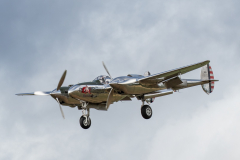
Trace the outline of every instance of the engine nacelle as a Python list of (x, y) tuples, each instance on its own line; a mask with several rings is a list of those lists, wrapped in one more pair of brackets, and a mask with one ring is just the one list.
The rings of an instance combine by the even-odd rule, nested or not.
[(173, 93), (173, 90), (169, 89), (167, 90), (163, 90), (159, 92), (155, 93), (151, 93), (147, 94), (144, 95), (143, 99), (146, 100), (157, 97), (168, 95)]

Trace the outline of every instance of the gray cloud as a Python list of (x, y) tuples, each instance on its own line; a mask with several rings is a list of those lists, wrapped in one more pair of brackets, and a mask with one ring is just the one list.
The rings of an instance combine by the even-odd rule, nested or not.
[(233, 87), (224, 95), (224, 99), (219, 100), (214, 102), (210, 102), (206, 107), (201, 107), (197, 112), (193, 113), (191, 117), (186, 117), (177, 122), (176, 119), (168, 121), (165, 125), (157, 131), (153, 138), (151, 147), (152, 149), (150, 154), (148, 158), (151, 159), (161, 158), (162, 159), (193, 159), (238, 159), (239, 155), (238, 151), (239, 141), (238, 135), (240, 132), (238, 125), (239, 119), (239, 105), (238, 90), (235, 88), (240, 86), (236, 83), (236, 87)]
[[(236, 106), (239, 102), (235, 96), (237, 92), (228, 89), (239, 86), (239, 77), (237, 73), (239, 67), (239, 39), (240, 35), (239, 26), (239, 1), (224, 1), (153, 1), (149, 2), (141, 1), (73, 1), (0, 1), (0, 36), (0, 75), (2, 95), (0, 99), (0, 125), (1, 129), (0, 140), (0, 159), (111, 159), (155, 159), (159, 157), (166, 159), (175, 159), (175, 155), (182, 159), (193, 158), (216, 159), (227, 157), (234, 159), (238, 156), (238, 152), (232, 148), (239, 148), (237, 124), (238, 120), (236, 116), (239, 112)], [(81, 129), (78, 122), (81, 112), (74, 108), (63, 107), (66, 116), (66, 120), (62, 119), (57, 103), (49, 97), (16, 97), (14, 93), (29, 92), (39, 90), (54, 90), (63, 71), (67, 68), (68, 72), (64, 85), (73, 84), (78, 82), (91, 80), (101, 74), (106, 74), (100, 62), (104, 60), (110, 72), (114, 77), (131, 73), (143, 74), (148, 69), (152, 74), (205, 60), (210, 59), (216, 79), (221, 79), (216, 85), (214, 93), (209, 96), (202, 92), (201, 87), (190, 88), (168, 96), (156, 99), (152, 105), (153, 111), (153, 117), (147, 121), (140, 116), (140, 108), (141, 102), (134, 100), (130, 102), (121, 102), (113, 104), (107, 112), (103, 112), (95, 110), (91, 110), (92, 127), (86, 131)], [(188, 78), (199, 78), (200, 71), (198, 70), (182, 76)], [(222, 143), (230, 148), (221, 147)], [(229, 92), (231, 96), (226, 96)], [(225, 117), (226, 121), (221, 118)]]

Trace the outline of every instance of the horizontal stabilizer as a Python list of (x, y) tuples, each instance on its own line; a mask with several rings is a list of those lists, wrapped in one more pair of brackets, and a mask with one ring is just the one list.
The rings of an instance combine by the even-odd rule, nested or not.
[(203, 82), (216, 82), (220, 80), (210, 79), (209, 79), (207, 80), (200, 80)]
[(50, 95), (51, 91), (43, 92), (45, 91), (34, 91), (36, 92), (28, 93), (20, 93), (15, 95), (21, 96), (25, 96), (34, 95), (38, 95), (43, 96)]

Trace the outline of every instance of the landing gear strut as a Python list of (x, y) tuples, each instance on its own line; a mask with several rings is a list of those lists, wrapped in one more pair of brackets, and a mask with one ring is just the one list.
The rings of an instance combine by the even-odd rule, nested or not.
[(80, 117), (79, 121), (80, 125), (83, 129), (88, 129), (91, 125), (91, 120), (89, 116), (90, 116), (90, 112), (89, 108), (86, 108), (87, 104), (88, 103), (84, 102), (82, 104), (82, 114), (84, 114)]
[(143, 118), (146, 119), (150, 119), (152, 116), (152, 110), (150, 106), (148, 105), (144, 105), (144, 100), (142, 100), (143, 103), (141, 109), (141, 113)]

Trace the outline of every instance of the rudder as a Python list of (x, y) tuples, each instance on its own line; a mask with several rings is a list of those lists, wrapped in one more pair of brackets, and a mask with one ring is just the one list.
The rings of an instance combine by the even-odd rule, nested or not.
[[(208, 64), (204, 66), (203, 66), (201, 70), (201, 80), (214, 80), (214, 76), (213, 74), (212, 67)], [(213, 81), (210, 82), (206, 84), (203, 84), (202, 87), (205, 93), (209, 94), (213, 92), (214, 88), (214, 86), (215, 82)]]

